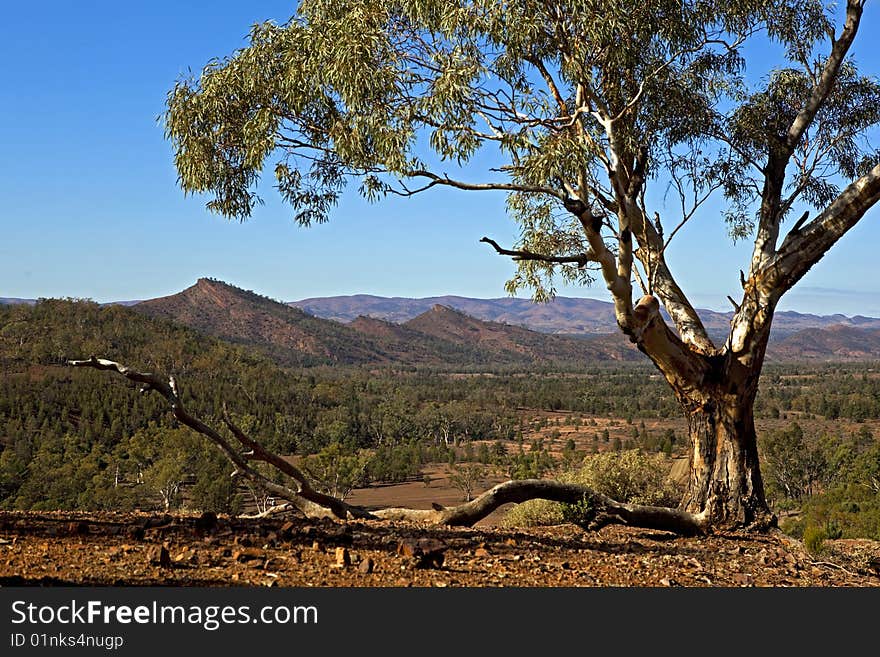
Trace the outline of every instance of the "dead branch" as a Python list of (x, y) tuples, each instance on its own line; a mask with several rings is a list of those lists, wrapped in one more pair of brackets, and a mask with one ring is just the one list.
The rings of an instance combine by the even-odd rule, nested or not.
[(262, 519), (283, 513), (292, 509), (292, 505), (289, 503), (281, 503), (283, 504), (276, 505), (269, 508), (264, 511), (253, 514), (238, 516), (244, 519)]
[[(101, 370), (114, 371), (133, 381), (143, 384), (142, 392), (149, 391), (159, 392), (170, 403), (173, 416), (184, 425), (206, 437), (219, 447), (235, 468), (234, 474), (243, 475), (256, 482), (275, 495), (290, 502), (303, 514), (310, 517), (326, 517), (347, 518), (350, 514), (358, 517), (362, 516), (359, 509), (346, 505), (340, 501), (312, 489), (303, 475), (299, 474), (301, 481), (296, 477), (297, 483), (296, 489), (275, 483), (250, 466), (248, 462), (248, 457), (237, 451), (219, 432), (187, 412), (179, 395), (178, 386), (173, 376), (165, 378), (156, 374), (140, 372), (110, 360), (95, 358), (94, 356), (86, 360), (69, 360), (68, 365), (76, 367), (89, 367)], [(247, 439), (263, 453), (269, 453), (251, 439)]]
[(435, 506), (433, 510), (389, 509), (373, 512), (378, 518), (425, 521), (452, 526), (470, 526), (488, 515), (501, 506), (510, 503), (520, 503), (536, 498), (571, 504), (585, 503), (591, 511), (592, 523), (605, 524), (615, 523), (655, 529), (662, 529), (686, 535), (704, 534), (706, 528), (702, 518), (690, 513), (676, 509), (620, 503), (583, 486), (542, 479), (511, 480), (499, 484), (467, 503), (453, 507)]

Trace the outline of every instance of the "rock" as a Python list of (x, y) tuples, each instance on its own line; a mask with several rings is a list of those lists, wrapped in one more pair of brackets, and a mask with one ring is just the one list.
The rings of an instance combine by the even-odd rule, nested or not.
[(169, 525), (173, 522), (173, 518), (169, 514), (165, 514), (160, 517), (152, 517), (148, 518), (144, 521), (142, 525), (144, 529), (149, 529), (161, 527)]
[(259, 559), (261, 560), (265, 558), (264, 552), (257, 548), (247, 547), (236, 550), (232, 552), (232, 558), (236, 561), (241, 562), (245, 562)]
[(491, 553), (484, 547), (479, 547), (474, 552), (474, 556), (481, 558), (486, 558), (491, 556)]
[(170, 568), (172, 564), (169, 549), (164, 545), (159, 546), (153, 546), (148, 553), (148, 560), (153, 565), (157, 565), (163, 568)]
[(281, 537), (286, 540), (291, 538), (292, 534), (294, 533), (295, 525), (292, 521), (286, 521), (281, 527), (278, 532)]
[(349, 552), (346, 547), (337, 547), (335, 551), (336, 566), (343, 568), (347, 567), (351, 565), (351, 560)]
[(358, 571), (364, 574), (369, 574), (373, 572), (374, 567), (374, 563), (373, 559), (368, 557), (368, 558), (362, 560), (358, 567)]
[(126, 535), (133, 540), (142, 541), (145, 536), (145, 530), (143, 527), (139, 527), (129, 526), (126, 531)]
[(208, 533), (216, 530), (218, 523), (218, 519), (216, 513), (209, 511), (205, 511), (201, 515), (195, 522), (195, 530), (202, 533)]
[(78, 522), (72, 522), (68, 523), (67, 528), (67, 533), (70, 535), (85, 535), (90, 532), (90, 528), (88, 523), (84, 521), (80, 521)]
[(413, 566), (417, 568), (441, 568), (444, 562), (446, 546), (443, 542), (436, 539), (425, 538), (421, 539), (405, 539), (400, 541), (397, 549), (397, 553), (403, 556), (411, 558)]
[(316, 552), (322, 552), (324, 551), (322, 546), (319, 541), (315, 540), (312, 545), (312, 550)]
[(736, 573), (731, 577), (735, 583), (740, 586), (754, 586), (754, 579), (752, 575), (747, 573)]
[(667, 587), (676, 587), (681, 585), (675, 579), (669, 578), (664, 578), (660, 580), (660, 584)]

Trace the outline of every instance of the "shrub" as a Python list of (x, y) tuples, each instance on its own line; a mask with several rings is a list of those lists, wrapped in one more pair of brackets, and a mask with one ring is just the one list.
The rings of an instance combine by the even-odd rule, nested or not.
[(828, 537), (825, 529), (814, 525), (809, 525), (804, 529), (803, 538), (805, 547), (810, 554), (819, 554), (824, 551), (824, 542)]
[[(677, 504), (682, 494), (681, 487), (668, 478), (672, 460), (661, 454), (646, 454), (638, 450), (622, 452), (608, 452), (587, 456), (579, 468), (560, 475), (559, 481), (583, 485), (621, 502), (655, 505), (672, 506)], [(565, 505), (544, 500), (532, 500), (518, 505), (506, 514), (501, 523), (505, 526), (529, 526), (559, 524), (563, 522), (579, 522), (592, 513), (586, 502), (579, 505)]]
[(671, 506), (677, 505), (683, 492), (668, 476), (672, 461), (661, 454), (646, 454), (637, 449), (621, 452), (606, 452), (586, 457), (580, 469), (563, 475), (560, 480), (589, 487), (620, 502), (654, 505)]
[(536, 499), (516, 505), (503, 516), (500, 524), (505, 527), (525, 527), (555, 525), (565, 522), (563, 515), (563, 505), (548, 500)]

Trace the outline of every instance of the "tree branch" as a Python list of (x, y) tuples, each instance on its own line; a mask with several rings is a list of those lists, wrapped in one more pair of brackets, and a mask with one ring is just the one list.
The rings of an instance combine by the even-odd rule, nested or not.
[(754, 274), (772, 258), (776, 252), (782, 209), (782, 195), (786, 169), (797, 145), (832, 91), (838, 76), (840, 68), (857, 33), (863, 9), (863, 0), (848, 0), (845, 23), (839, 37), (832, 40), (833, 45), (816, 83), (811, 90), (810, 97), (789, 126), (782, 143), (771, 144), (767, 164), (764, 170), (765, 177), (759, 214), (760, 218), (754, 244), (750, 275)]
[[(184, 425), (206, 437), (219, 447), (236, 469), (237, 473), (246, 476), (274, 494), (291, 502), (296, 508), (309, 517), (327, 517), (346, 518), (350, 514), (356, 517), (363, 517), (363, 512), (355, 507), (350, 507), (335, 499), (313, 490), (300, 472), (301, 482), (297, 477), (298, 489), (292, 489), (274, 482), (251, 467), (244, 456), (236, 450), (230, 444), (219, 432), (186, 411), (180, 398), (176, 383), (173, 377), (164, 378), (156, 374), (140, 372), (113, 361), (92, 357), (86, 360), (69, 360), (68, 365), (75, 367), (89, 367), (101, 370), (114, 371), (131, 380), (145, 385), (144, 391), (157, 391), (170, 403), (173, 416)], [(257, 442), (247, 438), (245, 445), (262, 453), (267, 453)]]
[(758, 273), (758, 282), (766, 292), (778, 298), (794, 285), (812, 266), (818, 262), (833, 245), (857, 223), (871, 207), (880, 201), (880, 162), (868, 174), (850, 184), (822, 213), (804, 226), (796, 225), (797, 231), (793, 229), (786, 238), (775, 257)]
[(786, 144), (792, 152), (830, 94), (837, 79), (840, 67), (857, 33), (864, 6), (864, 0), (848, 0), (847, 5), (845, 23), (840, 35), (836, 40), (832, 40), (832, 48), (820, 74), (817, 82), (812, 89), (810, 98), (789, 127), (786, 137)]
[(577, 264), (579, 268), (585, 268), (588, 262), (598, 262), (597, 257), (590, 252), (571, 256), (551, 256), (540, 254), (525, 250), (512, 250), (504, 249), (495, 241), (487, 237), (484, 237), (479, 240), (482, 243), (488, 243), (495, 249), (498, 254), (511, 257), (515, 261), (538, 261), (556, 264)]
[(422, 188), (414, 191), (412, 193), (420, 192), (437, 185), (443, 185), (470, 191), (489, 191), (493, 190), (504, 191), (514, 191), (538, 194), (547, 194), (564, 201), (564, 195), (558, 190), (549, 187), (529, 185), (524, 185), (513, 183), (470, 183), (449, 178), (448, 176), (441, 176), (429, 171), (420, 170), (409, 172), (408, 177), (420, 177), (429, 179), (429, 183)]

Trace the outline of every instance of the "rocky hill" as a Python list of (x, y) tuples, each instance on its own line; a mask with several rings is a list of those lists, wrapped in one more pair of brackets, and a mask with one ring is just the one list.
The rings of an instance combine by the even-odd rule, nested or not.
[(880, 329), (864, 329), (842, 324), (820, 329), (812, 328), (797, 332), (771, 343), (768, 348), (768, 356), (775, 360), (822, 360), (833, 361), (872, 360), (880, 359)]
[(643, 359), (621, 336), (600, 339), (550, 335), (496, 322), (482, 321), (445, 306), (437, 305), (402, 325), (367, 317), (358, 318), (347, 324), (312, 316), (302, 310), (216, 280), (204, 278), (180, 293), (143, 302), (132, 307), (140, 313), (171, 320), (224, 340), (256, 347), (280, 363), (288, 365), (341, 364), (390, 364), (404, 366), (478, 366), (552, 364), (579, 368), (593, 363)]
[(134, 310), (152, 317), (162, 317), (193, 328), (201, 332), (233, 342), (259, 347), (275, 360), (292, 365), (309, 365), (321, 363), (364, 363), (381, 361), (383, 355), (373, 342), (352, 328), (312, 316), (300, 310), (259, 295), (213, 279), (201, 278), (192, 286), (176, 294), (146, 301), (133, 306)]
[(405, 323), (404, 327), (451, 342), (475, 346), (502, 357), (519, 355), (535, 361), (553, 361), (578, 363), (642, 360), (643, 356), (621, 335), (615, 335), (613, 341), (544, 334), (517, 326), (480, 320), (447, 306), (435, 305), (428, 311)]

